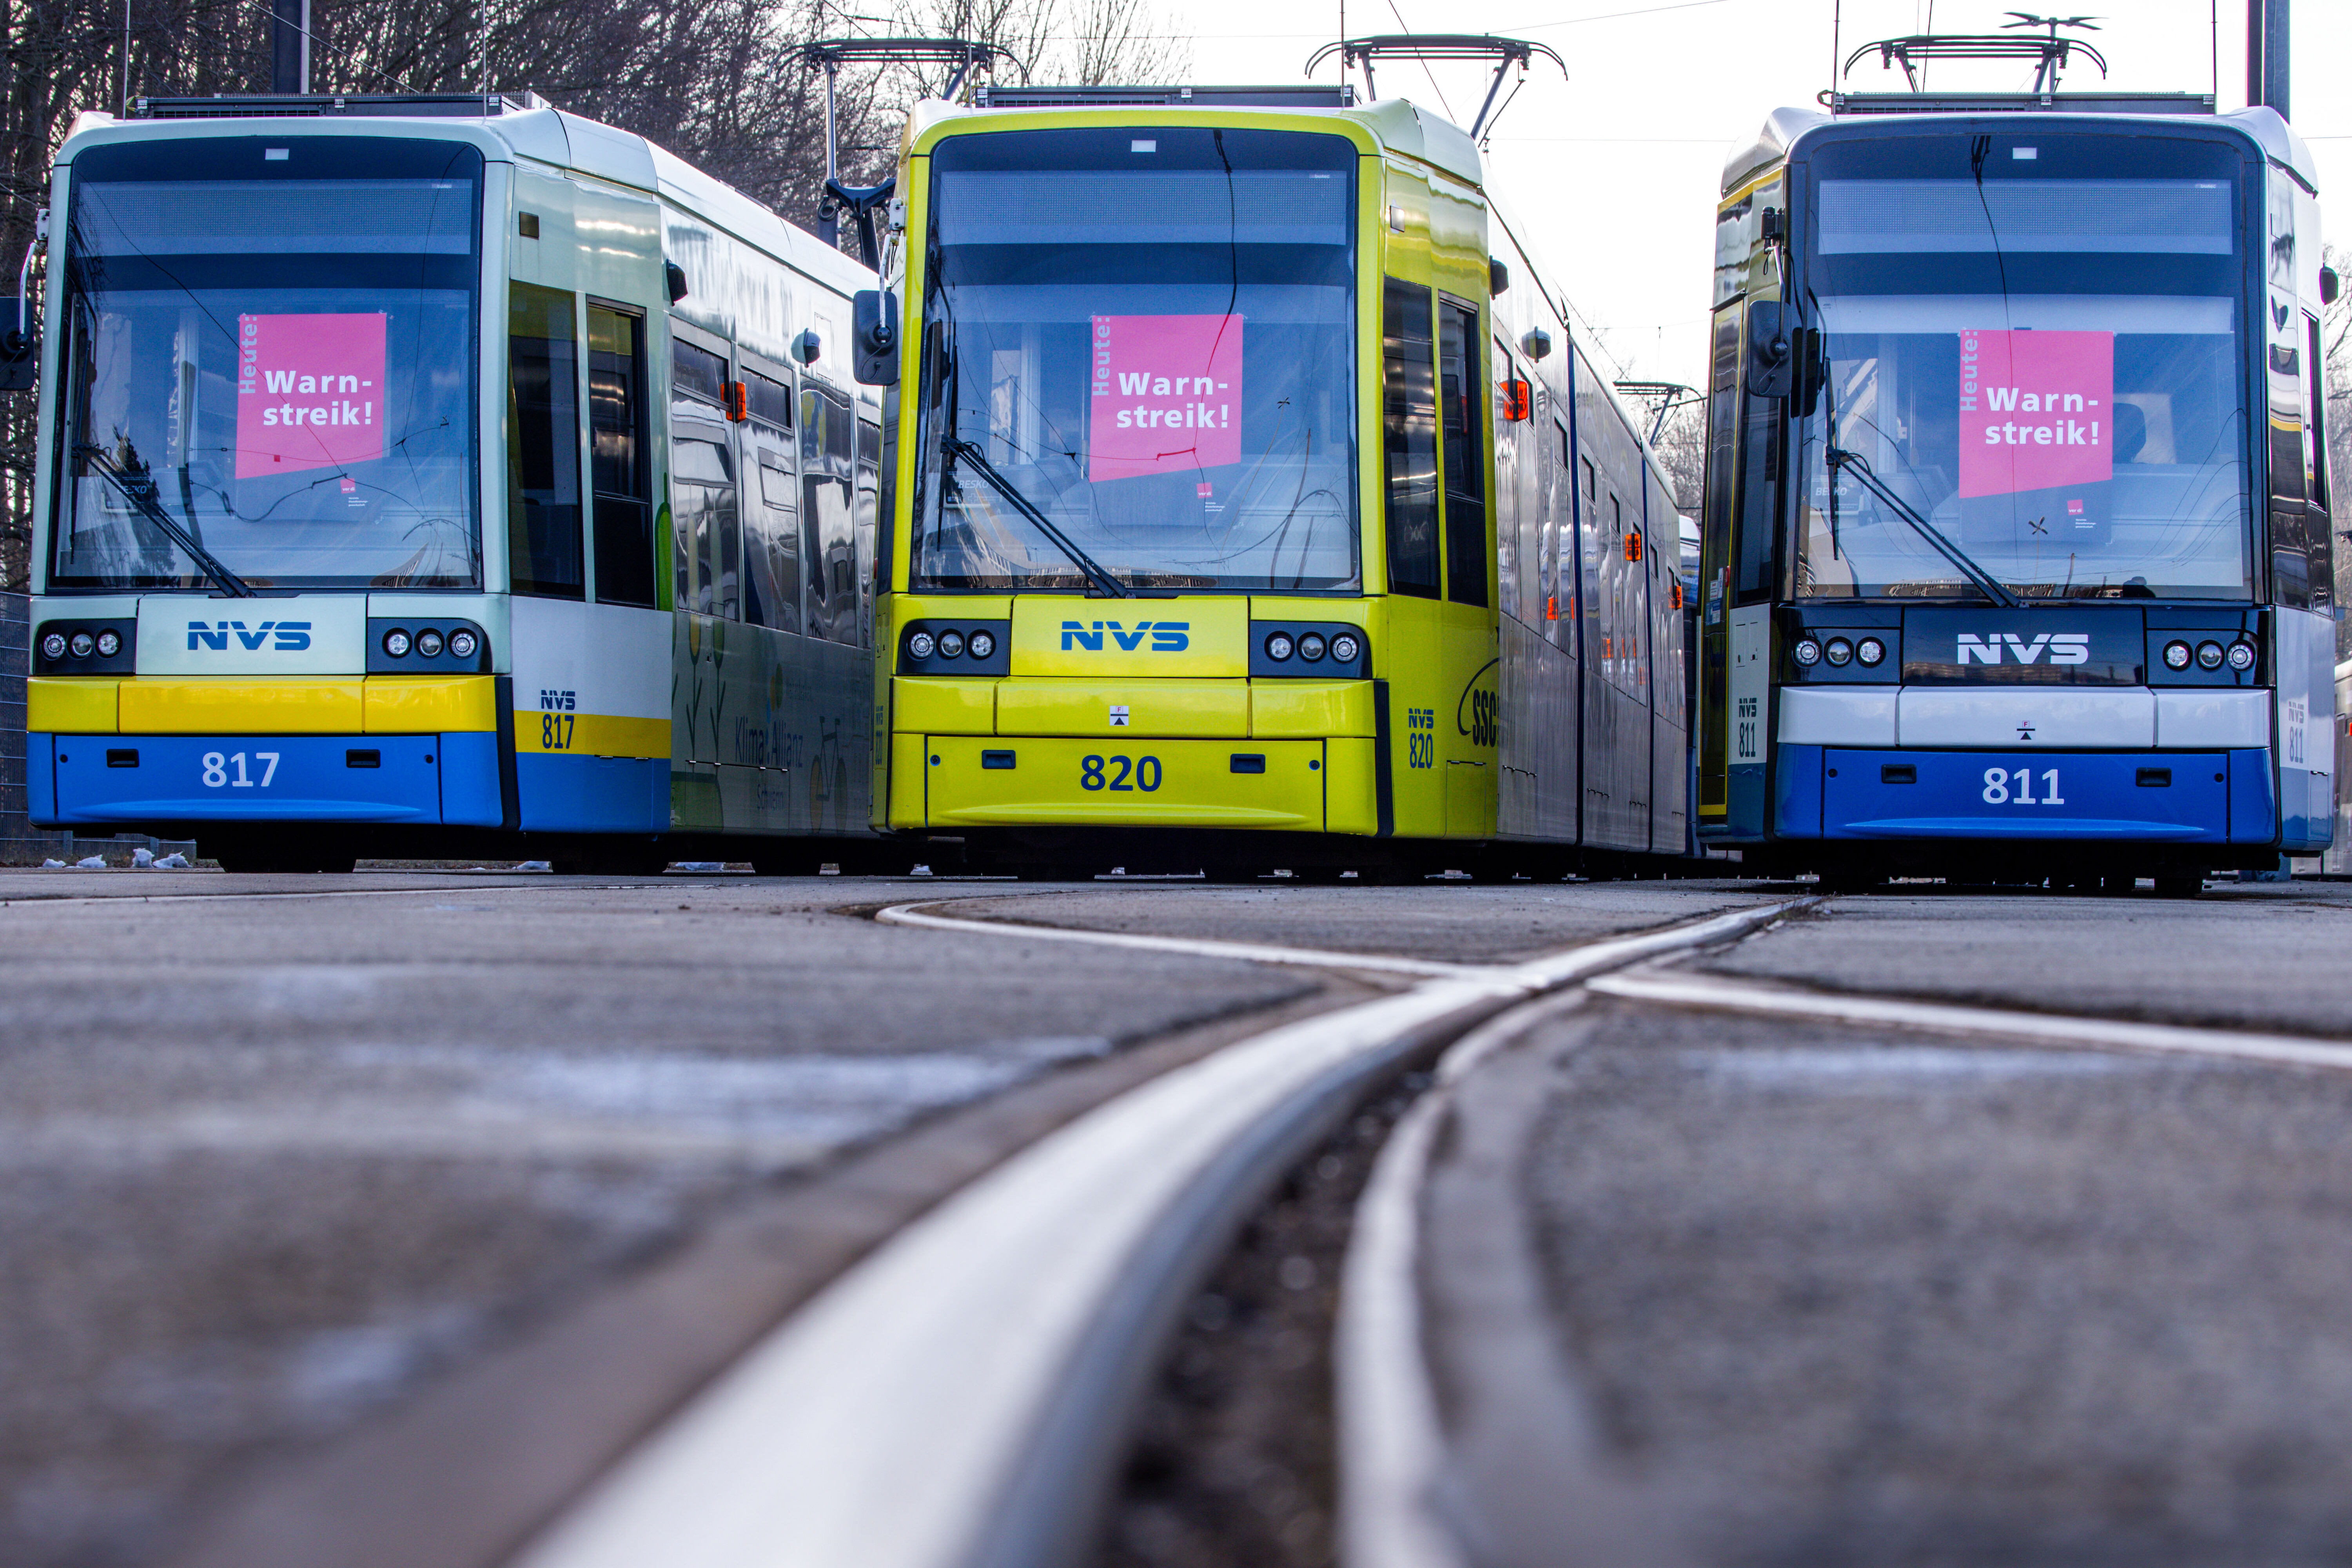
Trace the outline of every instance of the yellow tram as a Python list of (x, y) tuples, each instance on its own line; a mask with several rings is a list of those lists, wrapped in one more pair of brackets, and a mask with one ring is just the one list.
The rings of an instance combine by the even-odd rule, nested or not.
[(1053, 876), (1102, 868), (1384, 878), (1449, 867), (1508, 875), (1686, 853), (1689, 842), (1681, 524), (1659, 464), (1570, 327), (1565, 304), (1493, 203), (1473, 139), (1414, 104), (1324, 88), (983, 90), (972, 106), (925, 102), (909, 121), (882, 248), (884, 289), (859, 301), (858, 376), (886, 387), (885, 526), (877, 563), (877, 828), (961, 844), (969, 864)]

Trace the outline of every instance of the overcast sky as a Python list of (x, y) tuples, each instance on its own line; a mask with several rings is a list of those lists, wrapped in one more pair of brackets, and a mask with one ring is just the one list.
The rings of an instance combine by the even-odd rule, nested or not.
[[(1345, 26), (1351, 36), (1400, 31), (1493, 32), (1542, 40), (1567, 60), (1568, 77), (1540, 64), (1500, 121), (1489, 151), (1492, 183), (1532, 232), (1546, 268), (1631, 376), (1696, 383), (1702, 378), (1714, 205), (1727, 152), (1749, 141), (1772, 107), (1811, 104), (1831, 79), (1833, 10), (1842, 10), (1843, 55), (1873, 39), (1927, 29), (1989, 31), (2007, 19), (2007, 7), (1982, 0), (1346, 0)], [(2220, 108), (2243, 107), (2245, 0), (2108, 0), (2089, 39), (2110, 61), (2108, 79), (2079, 58), (2064, 87), (2205, 91), (2213, 84), (2217, 5)], [(1339, 0), (1166, 0), (1193, 38), (1194, 82), (1231, 84), (1299, 80), (1306, 58), (1342, 26)], [(2334, 235), (2352, 235), (2352, 97), (2342, 87), (2352, 56), (2352, 0), (2295, 0), (2291, 107), (2320, 164), (2322, 203), (2336, 202)], [(1466, 127), (1485, 89), (1478, 67), (1392, 63), (1380, 73), (1381, 92), (1434, 104)], [(1946, 66), (1929, 84), (1990, 89), (2028, 86), (2030, 68)], [(1853, 90), (1900, 89), (1901, 73), (1881, 71), (1874, 58), (1859, 64), (1846, 84)]]

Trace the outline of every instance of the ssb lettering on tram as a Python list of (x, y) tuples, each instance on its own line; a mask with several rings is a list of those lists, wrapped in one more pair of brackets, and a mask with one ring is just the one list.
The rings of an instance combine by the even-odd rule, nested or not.
[(187, 650), (192, 651), (206, 648), (226, 652), (233, 637), (246, 651), (262, 651), (266, 643), (271, 652), (299, 652), (310, 647), (310, 621), (265, 621), (250, 631), (242, 620), (225, 620), (215, 623), (193, 619), (187, 625)]
[(2056, 667), (2085, 664), (2089, 658), (2089, 635), (2067, 633), (2039, 634), (2029, 642), (2013, 634), (2002, 633), (1981, 637), (1964, 633), (1957, 635), (1955, 662), (1961, 665), (1975, 664), (2000, 665), (2006, 657), (2021, 665), (2032, 665), (2042, 660), (2046, 652), (2048, 663)]
[[(1139, 622), (1130, 630), (1118, 621), (1097, 621), (1090, 624), (1067, 619), (1062, 623), (1061, 650), (1105, 651), (1107, 637), (1121, 651), (1184, 652), (1189, 647), (1189, 622)], [(1148, 649), (1143, 647), (1148, 635), (1150, 641)]]

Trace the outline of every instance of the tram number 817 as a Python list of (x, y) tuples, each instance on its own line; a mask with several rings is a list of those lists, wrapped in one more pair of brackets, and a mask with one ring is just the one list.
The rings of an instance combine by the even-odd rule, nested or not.
[(1081, 787), (1087, 791), (1099, 791), (1155, 793), (1162, 784), (1161, 760), (1149, 755), (1141, 757), (1087, 755), (1081, 760)]

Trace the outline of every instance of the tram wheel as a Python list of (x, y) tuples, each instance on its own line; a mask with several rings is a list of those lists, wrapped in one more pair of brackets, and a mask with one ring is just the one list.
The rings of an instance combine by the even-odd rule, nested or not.
[(2182, 876), (2158, 876), (2153, 879), (2157, 897), (2170, 899), (2194, 899), (2202, 892), (2203, 878), (2194, 875)]

